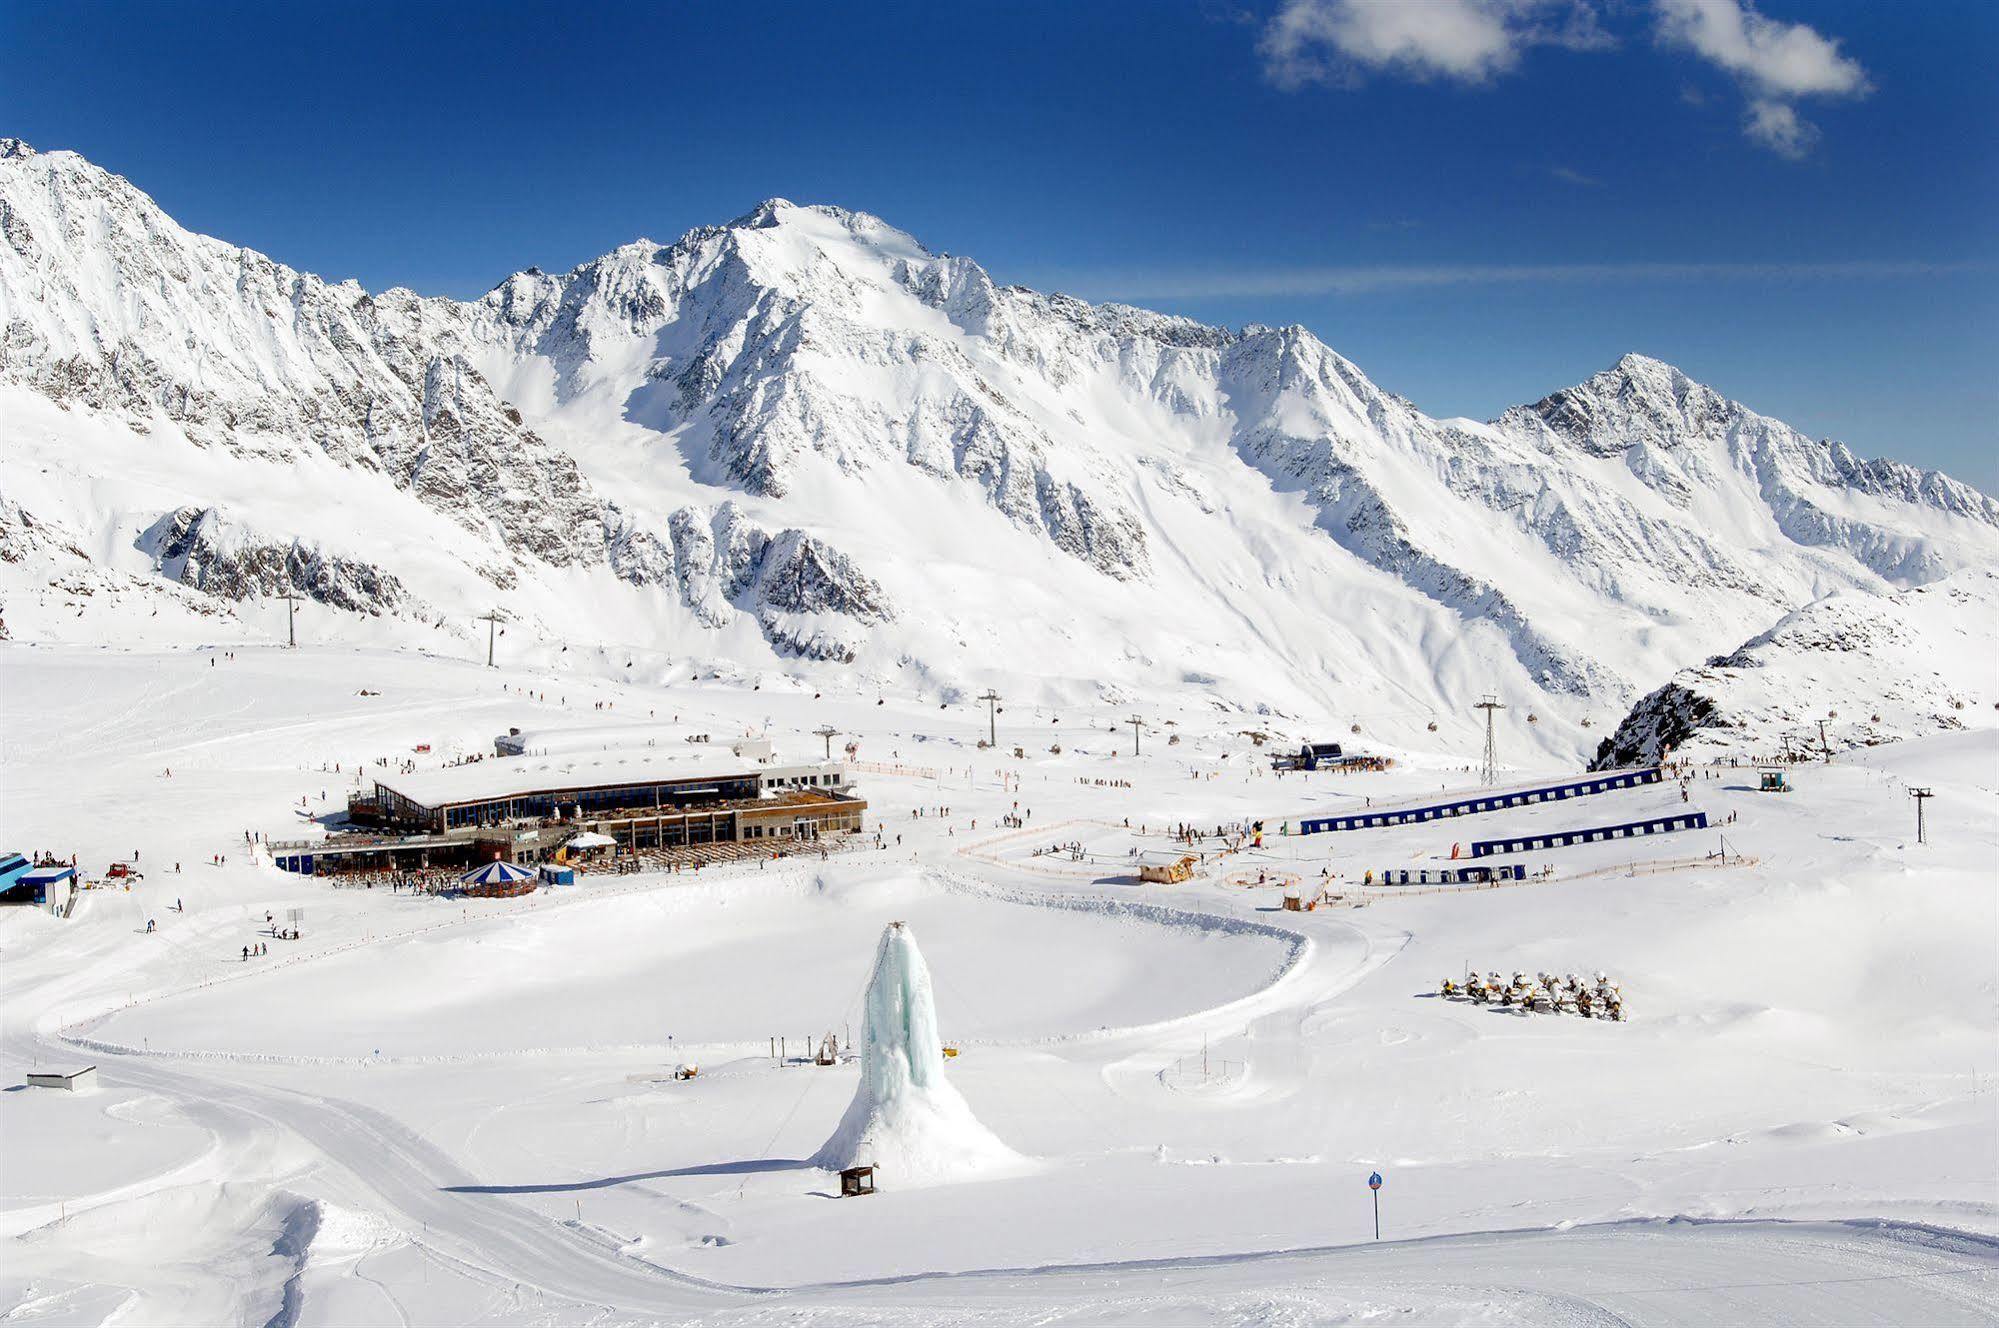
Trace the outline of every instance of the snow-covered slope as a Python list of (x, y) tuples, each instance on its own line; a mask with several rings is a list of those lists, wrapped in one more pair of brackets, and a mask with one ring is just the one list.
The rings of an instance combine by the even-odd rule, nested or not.
[(1829, 596), (1791, 614), (1735, 651), (1679, 672), (1664, 686), (1642, 698), (1596, 754), (1600, 768), (1655, 762), (1667, 754), (1752, 758), (1870, 746), (1936, 732), (1999, 726), (1999, 572), (1977, 568), (1885, 597), (1850, 591)]
[[(471, 303), (335, 284), (178, 226), (133, 185), (74, 155), (0, 140), (0, 402), (7, 418), (9, 519), (31, 519), (103, 575), (196, 589), (198, 600), (278, 625), (267, 597), (290, 589), (341, 612), (308, 617), (307, 632), (463, 647), (475, 614), (500, 605), (518, 622), (512, 650), (656, 672), (694, 658), (755, 669), (836, 660), (876, 683), (952, 695), (992, 682), (1062, 700), (1195, 687), (1225, 703), (1341, 716), (1390, 741), (1463, 721), (1467, 700), (1493, 690), (1513, 701), (1543, 750), (1576, 752), (1643, 687), (1835, 590), (1892, 593), (1992, 559), (1999, 503), (1959, 482), (1808, 439), (1640, 356), (1492, 423), (1431, 420), (1300, 328), (1231, 330), (1009, 286), (866, 215), (776, 201), (665, 246), (641, 240), (560, 276), (529, 269)], [(0, 588), (15, 635), (102, 637), (110, 601), (78, 602), (60, 556), (16, 534)]]

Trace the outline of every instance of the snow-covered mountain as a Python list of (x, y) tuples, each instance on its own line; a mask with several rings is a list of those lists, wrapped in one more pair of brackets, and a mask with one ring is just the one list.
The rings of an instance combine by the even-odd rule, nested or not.
[(1993, 561), (1999, 503), (1958, 481), (1807, 438), (1641, 356), (1489, 423), (1430, 419), (1299, 327), (1226, 329), (994, 283), (973, 261), (934, 253), (873, 216), (775, 201), (664, 246), (641, 240), (559, 276), (528, 269), (472, 303), (330, 282), (178, 226), (136, 187), (76, 156), (0, 139), (0, 400), (8, 437), (0, 573), (8, 631), (19, 637), (102, 637), (112, 616), (145, 610), (147, 630), (215, 635), (214, 609), (266, 630), (282, 622), (264, 601), (291, 590), (336, 612), (300, 615), (308, 633), (456, 647), (496, 605), (517, 622), (509, 648), (638, 671), (720, 660), (746, 670), (840, 667), (878, 685), (953, 694), (990, 683), (1063, 701), (1197, 687), (1224, 703), (1349, 718), (1387, 741), (1461, 720), (1480, 692), (1500, 692), (1542, 748), (1574, 753), (1658, 680), (1837, 590), (1886, 595)]
[(1666, 685), (1643, 697), (1596, 753), (1599, 768), (1656, 762), (1667, 754), (1748, 759), (1871, 746), (1935, 732), (1999, 726), (1999, 571), (1971, 569), (1888, 596), (1846, 590), (1799, 609), (1734, 651), (1678, 672)]

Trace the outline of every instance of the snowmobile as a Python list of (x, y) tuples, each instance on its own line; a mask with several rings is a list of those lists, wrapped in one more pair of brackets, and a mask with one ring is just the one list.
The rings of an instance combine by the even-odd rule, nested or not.
[(1439, 994), (1444, 998), (1449, 999), (1458, 997), (1466, 994), (1466, 990), (1452, 979), (1447, 977), (1442, 979)]

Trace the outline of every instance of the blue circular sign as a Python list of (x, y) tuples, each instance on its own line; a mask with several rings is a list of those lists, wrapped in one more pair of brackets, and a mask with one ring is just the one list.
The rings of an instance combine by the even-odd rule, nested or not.
[(1382, 1175), (1378, 1172), (1370, 1173), (1368, 1180), (1368, 1185), (1371, 1190), (1379, 1190), (1384, 1183)]

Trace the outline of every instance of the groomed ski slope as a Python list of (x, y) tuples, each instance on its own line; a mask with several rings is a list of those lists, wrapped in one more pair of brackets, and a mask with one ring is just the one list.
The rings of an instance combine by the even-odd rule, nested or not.
[[(983, 710), (707, 681), (651, 690), (397, 654), (324, 650), (151, 653), (7, 646), (0, 659), (10, 718), (0, 770), (0, 835), (10, 845), (74, 849), (91, 875), (140, 849), (138, 888), (88, 893), (73, 919), (0, 914), (0, 1077), (17, 1084), (32, 1064), (96, 1062), (100, 1094), (0, 1093), (0, 1302), (24, 1322), (726, 1323), (1291, 1322), (1392, 1315), (1413, 1323), (1993, 1322), (1999, 1319), (1999, 1066), (1994, 1055), (1993, 736), (1984, 730), (1897, 745), (1797, 774), (1798, 792), (1769, 798), (1727, 769), (1689, 789), (1750, 866), (1664, 865), (1714, 847), (1682, 836), (1563, 855), (1556, 880), (1508, 889), (1376, 896), (1363, 908), (1281, 913), (1276, 881), (1448, 854), (1418, 829), (1286, 840), (1179, 887), (1135, 887), (1121, 858), (1170, 843), (1157, 830), (1460, 788), (1467, 752), (1410, 753), (1387, 775), (1278, 777), (1225, 715), (1154, 713), (1140, 758), (1110, 712), (1010, 712), (1002, 724), (1060, 732), (1064, 752), (1018, 762), (976, 750)], [(767, 727), (784, 753), (818, 752), (808, 730), (830, 722), (886, 767), (857, 776), (889, 847), (694, 877), (594, 877), (570, 892), (461, 904), (330, 888), (245, 862), (242, 831), (295, 834), (379, 754), (475, 752), (508, 727), (629, 729), (648, 713), (721, 734)], [(773, 1066), (765, 1039), (817, 1037), (852, 1016), (881, 923), (900, 916), (920, 927), (957, 1089), (996, 1137), (1038, 1163), (1031, 1174), (832, 1201), (832, 1178), (805, 1165), (853, 1095), (858, 1067)], [(1468, 961), (1488, 969), (1610, 970), (1626, 988), (1628, 1024), (1478, 1009), (1431, 994)], [(306, 937), (248, 965), (237, 957), (269, 911), (303, 907)], [(1914, 847), (1907, 784), (1931, 784), (1934, 844)], [(1466, 821), (1443, 834), (1545, 821), (1543, 807)], [(1386, 1173), (1380, 1247), (1363, 1181)], [(993, 822), (1018, 799), (1031, 828), (1001, 837)], [(1079, 841), (1086, 858), (1032, 851)]]

